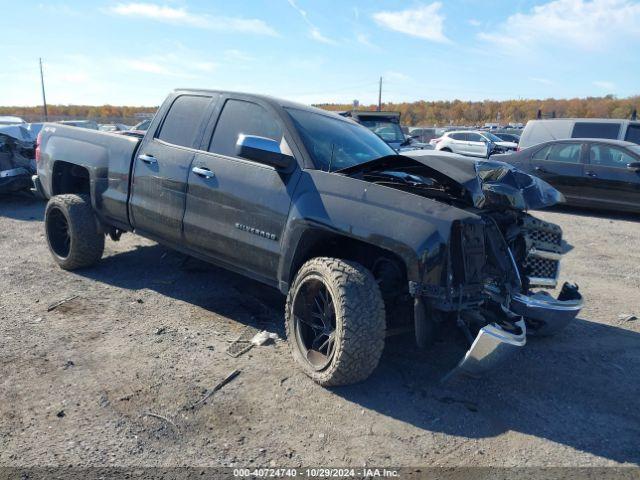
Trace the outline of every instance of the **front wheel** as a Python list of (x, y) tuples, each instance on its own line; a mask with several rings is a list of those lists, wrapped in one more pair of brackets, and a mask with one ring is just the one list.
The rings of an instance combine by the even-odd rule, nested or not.
[(103, 254), (105, 241), (103, 233), (99, 231), (98, 223), (92, 208), (89, 196), (72, 194), (56, 195), (50, 199), (45, 210), (45, 231), (48, 244), (51, 254), (60, 267), (66, 270), (73, 270), (94, 265), (100, 260)]
[(294, 358), (308, 376), (321, 385), (332, 386), (352, 384), (367, 379), (377, 366), (384, 348), (385, 328), (385, 314), (384, 303), (378, 285), (370, 271), (357, 263), (334, 258), (320, 257), (308, 261), (300, 268), (287, 297), (285, 320), (288, 341)]

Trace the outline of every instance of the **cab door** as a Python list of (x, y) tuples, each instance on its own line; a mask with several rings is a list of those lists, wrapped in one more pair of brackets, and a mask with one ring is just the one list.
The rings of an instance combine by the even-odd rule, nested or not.
[(588, 146), (588, 163), (585, 168), (585, 178), (586, 182), (585, 197), (590, 201), (605, 207), (614, 208), (640, 210), (640, 172), (627, 168), (628, 163), (640, 162), (640, 158), (621, 148), (604, 144), (593, 143)]
[(286, 130), (275, 111), (267, 104), (254, 99), (228, 97), (221, 100), (222, 107), (212, 135), (208, 138), (200, 151), (194, 156), (188, 176), (188, 190), (184, 220), (185, 240), (190, 247), (222, 263), (263, 280), (276, 281), (282, 237), (291, 204), (292, 192), (299, 177), (299, 167), (289, 173), (282, 173), (273, 167), (237, 157), (235, 144), (241, 134), (265, 137), (280, 142), (283, 151), (288, 151)]
[(162, 123), (155, 128), (155, 132), (149, 132), (139, 148), (133, 161), (133, 177), (129, 207), (131, 222), (135, 229), (154, 237), (171, 242), (180, 242), (182, 237), (182, 219), (185, 207), (186, 191), (189, 168), (196, 151), (194, 147), (200, 142), (205, 125), (212, 106), (212, 96), (184, 94), (173, 99)]
[(531, 158), (530, 162), (533, 174), (544, 180), (563, 193), (568, 200), (580, 200), (584, 195), (584, 186), (585, 182), (583, 174), (584, 170), (583, 158), (584, 156), (584, 147), (582, 142), (561, 142), (547, 145), (534, 153)]

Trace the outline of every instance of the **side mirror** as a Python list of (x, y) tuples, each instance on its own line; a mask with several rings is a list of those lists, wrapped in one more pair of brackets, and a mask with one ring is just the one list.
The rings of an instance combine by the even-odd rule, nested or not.
[(630, 170), (637, 172), (640, 172), (640, 162), (633, 162), (628, 164), (627, 163), (627, 168)]
[(264, 164), (272, 166), (280, 170), (286, 170), (290, 168), (294, 161), (292, 156), (282, 153), (279, 142), (268, 138), (258, 136), (246, 135), (240, 134), (236, 144), (236, 152), (239, 157), (244, 158)]

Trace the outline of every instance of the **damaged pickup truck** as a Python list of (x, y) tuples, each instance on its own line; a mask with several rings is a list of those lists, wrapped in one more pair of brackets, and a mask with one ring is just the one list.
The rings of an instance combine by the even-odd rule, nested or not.
[(478, 376), (525, 345), (528, 334), (549, 335), (561, 329), (577, 315), (583, 302), (576, 286), (566, 283), (556, 299), (544, 291), (557, 285), (563, 246), (561, 228), (528, 215), (527, 210), (562, 202), (561, 194), (544, 182), (503, 163), (482, 161), (424, 151), (401, 156), (367, 128), (328, 112), (264, 96), (202, 90), (177, 90), (167, 97), (143, 139), (50, 124), (42, 130), (36, 187), (49, 199), (45, 216), (46, 238), (54, 260), (66, 270), (92, 266), (102, 257), (106, 235), (116, 241), (123, 232), (134, 232), (186, 253), (276, 287), (286, 296), (285, 319), (288, 341), (295, 361), (315, 381), (325, 386), (348, 384), (366, 379), (379, 364), (387, 328), (415, 326), (416, 343), (427, 348), (439, 328), (461, 328), (471, 347), (454, 371)]
[(0, 194), (10, 193), (22, 190), (28, 190), (32, 184), (31, 179), (36, 170), (35, 153), (35, 140), (24, 126), (20, 125), (4, 125), (0, 127)]

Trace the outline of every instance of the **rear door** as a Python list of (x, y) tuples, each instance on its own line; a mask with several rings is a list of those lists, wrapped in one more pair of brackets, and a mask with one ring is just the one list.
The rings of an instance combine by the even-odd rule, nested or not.
[(190, 247), (220, 262), (240, 269), (261, 279), (276, 280), (280, 250), (280, 243), (291, 203), (291, 194), (299, 175), (299, 168), (288, 174), (280, 173), (275, 168), (238, 157), (236, 153), (236, 143), (240, 134), (265, 137), (279, 141), (284, 152), (290, 152), (284, 125), (270, 105), (257, 100), (238, 98), (223, 98), (223, 106), (216, 123), (213, 135), (205, 139), (203, 150), (195, 155), (189, 172), (188, 191), (184, 221), (185, 240)]
[(627, 164), (640, 161), (640, 158), (634, 156), (629, 152), (623, 149), (609, 145), (594, 143), (588, 146), (588, 163), (585, 170), (587, 184), (585, 190), (585, 196), (594, 203), (611, 208), (631, 209), (640, 210), (640, 174), (627, 168)]
[(163, 121), (154, 132), (148, 132), (134, 159), (132, 188), (130, 202), (130, 216), (135, 229), (170, 242), (179, 242), (182, 238), (182, 219), (185, 207), (186, 189), (189, 167), (194, 156), (213, 104), (212, 96), (183, 94), (175, 97)]
[(451, 140), (451, 150), (455, 153), (457, 153), (465, 155), (469, 155), (469, 151), (468, 146), (466, 139), (466, 134), (463, 132), (456, 133), (447, 134)]
[(546, 181), (557, 189), (569, 199), (578, 199), (584, 194), (582, 192), (585, 182), (583, 175), (584, 169), (583, 160), (583, 143), (579, 142), (564, 142), (562, 143), (552, 143), (538, 150), (532, 155), (530, 163), (534, 174), (540, 178)]

